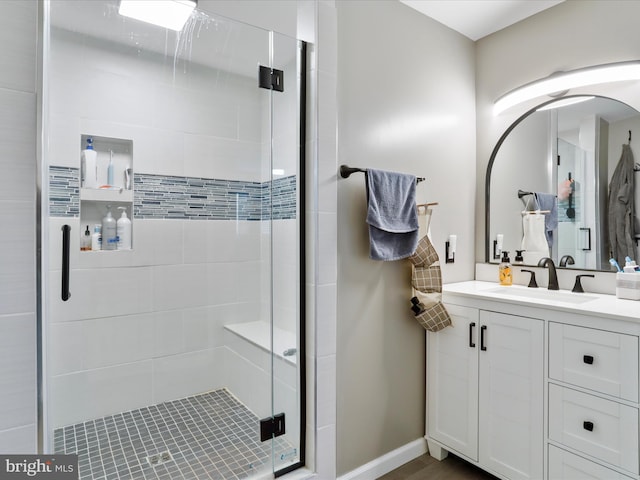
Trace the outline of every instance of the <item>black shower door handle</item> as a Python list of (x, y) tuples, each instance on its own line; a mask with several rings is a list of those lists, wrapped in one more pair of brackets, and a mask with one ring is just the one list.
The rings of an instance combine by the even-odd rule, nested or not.
[(61, 297), (63, 301), (67, 301), (71, 297), (70, 288), (69, 270), (70, 266), (70, 237), (71, 227), (65, 224), (62, 228), (62, 288)]

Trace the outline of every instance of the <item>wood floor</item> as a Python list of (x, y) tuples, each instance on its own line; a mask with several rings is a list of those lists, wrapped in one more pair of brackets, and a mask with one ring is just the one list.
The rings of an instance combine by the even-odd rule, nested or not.
[(433, 458), (429, 454), (425, 454), (389, 473), (379, 478), (379, 480), (497, 480), (497, 478), (461, 459), (450, 454), (442, 461), (438, 461)]

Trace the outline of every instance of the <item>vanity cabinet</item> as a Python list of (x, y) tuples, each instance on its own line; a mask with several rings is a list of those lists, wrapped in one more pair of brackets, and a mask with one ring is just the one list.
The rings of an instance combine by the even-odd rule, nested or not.
[(428, 409), (427, 436), (431, 453), (442, 458), (442, 448), (466, 457), (491, 472), (512, 479), (538, 479), (543, 477), (543, 386), (544, 324), (541, 320), (454, 305), (447, 305), (453, 321), (453, 326), (436, 333), (428, 333), (427, 384)]
[[(574, 480), (640, 480), (640, 321), (637, 302), (617, 299), (610, 295), (591, 294), (587, 297), (561, 292), (555, 300), (554, 293), (539, 291), (537, 299), (525, 287), (515, 286), (505, 293), (488, 283), (472, 281), (443, 286), (443, 300), (452, 318), (453, 326), (435, 333), (427, 332), (427, 396), (426, 437), (431, 455), (441, 460), (449, 451), (503, 479)], [(518, 289), (524, 290), (519, 298)]]

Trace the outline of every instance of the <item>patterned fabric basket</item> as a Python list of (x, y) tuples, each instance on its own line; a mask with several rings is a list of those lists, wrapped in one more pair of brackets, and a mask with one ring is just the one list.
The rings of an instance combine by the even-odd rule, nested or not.
[[(420, 292), (427, 295), (430, 301), (426, 305), (420, 301), (417, 305), (420, 309), (415, 317), (419, 324), (428, 331), (436, 332), (452, 324), (450, 316), (441, 301), (442, 283), (442, 277), (440, 268), (438, 255), (429, 238), (425, 235), (420, 241), (414, 254), (409, 259), (413, 265), (412, 274), (412, 286), (416, 292)], [(418, 301), (420, 296), (418, 293)]]

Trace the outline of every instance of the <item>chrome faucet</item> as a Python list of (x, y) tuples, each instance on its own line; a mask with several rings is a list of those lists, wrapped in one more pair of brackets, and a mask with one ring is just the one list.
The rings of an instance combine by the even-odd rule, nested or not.
[(542, 267), (543, 268), (547, 267), (549, 271), (548, 290), (559, 290), (558, 280), (557, 277), (556, 268), (554, 263), (552, 259), (548, 257), (542, 257), (538, 263), (538, 267)]
[(564, 255), (560, 260), (559, 266), (561, 267), (565, 267), (568, 265), (573, 265), (576, 263), (575, 262), (574, 258), (570, 255)]

